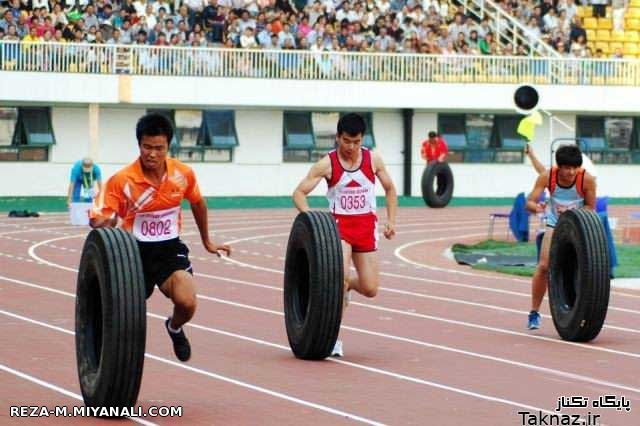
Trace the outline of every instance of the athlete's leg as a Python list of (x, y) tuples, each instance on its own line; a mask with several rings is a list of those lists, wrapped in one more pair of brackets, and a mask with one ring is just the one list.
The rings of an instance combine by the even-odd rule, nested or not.
[(189, 272), (182, 270), (178, 270), (173, 272), (169, 278), (159, 287), (163, 294), (172, 300), (174, 307), (173, 313), (170, 325), (172, 329), (177, 330), (185, 323), (192, 319), (195, 313), (197, 303), (194, 278)]
[(350, 281), (350, 287), (366, 297), (374, 297), (377, 295), (379, 284), (379, 262), (377, 252), (373, 251), (371, 252), (353, 252), (352, 255), (353, 260), (357, 273), (357, 279)]
[(191, 355), (191, 348), (182, 326), (193, 317), (196, 309), (196, 297), (194, 280), (191, 274), (184, 270), (178, 270), (173, 272), (169, 278), (160, 286), (160, 290), (174, 303), (173, 315), (164, 322), (173, 344), (174, 352), (179, 360), (184, 362), (190, 359)]
[(553, 232), (553, 228), (547, 227), (544, 236), (541, 248), (540, 257), (537, 267), (532, 280), (532, 290), (531, 311), (539, 311), (540, 307), (548, 286), (549, 272), (549, 259), (550, 249)]

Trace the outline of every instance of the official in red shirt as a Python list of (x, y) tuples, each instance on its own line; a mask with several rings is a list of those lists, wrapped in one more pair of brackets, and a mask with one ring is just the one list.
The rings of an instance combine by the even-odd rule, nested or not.
[(448, 148), (443, 138), (433, 131), (430, 131), (428, 135), (430, 137), (422, 143), (421, 155), (422, 159), (426, 160), (427, 164), (435, 161), (440, 162), (444, 162), (448, 154)]

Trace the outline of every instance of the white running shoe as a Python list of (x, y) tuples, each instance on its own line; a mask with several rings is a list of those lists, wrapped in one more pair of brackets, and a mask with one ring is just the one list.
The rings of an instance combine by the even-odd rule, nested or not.
[(351, 290), (349, 290), (345, 293), (344, 300), (344, 306), (347, 308), (351, 301)]
[(333, 357), (342, 357), (344, 356), (343, 349), (342, 341), (341, 340), (337, 340), (332, 350), (331, 355)]

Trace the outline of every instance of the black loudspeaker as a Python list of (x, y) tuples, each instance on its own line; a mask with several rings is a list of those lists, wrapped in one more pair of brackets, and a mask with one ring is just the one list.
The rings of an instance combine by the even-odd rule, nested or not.
[(514, 97), (514, 102), (517, 108), (520, 112), (524, 114), (528, 114), (532, 112), (536, 107), (538, 103), (539, 99), (539, 95), (537, 91), (534, 87), (527, 85), (523, 85), (518, 88), (515, 92)]

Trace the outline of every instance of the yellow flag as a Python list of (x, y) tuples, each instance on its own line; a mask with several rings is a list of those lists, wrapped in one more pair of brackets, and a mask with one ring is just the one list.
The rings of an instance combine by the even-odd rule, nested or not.
[(535, 133), (535, 127), (542, 124), (542, 117), (538, 111), (534, 111), (533, 113), (523, 118), (520, 122), (517, 129), (517, 133), (525, 137), (529, 142), (533, 140)]

